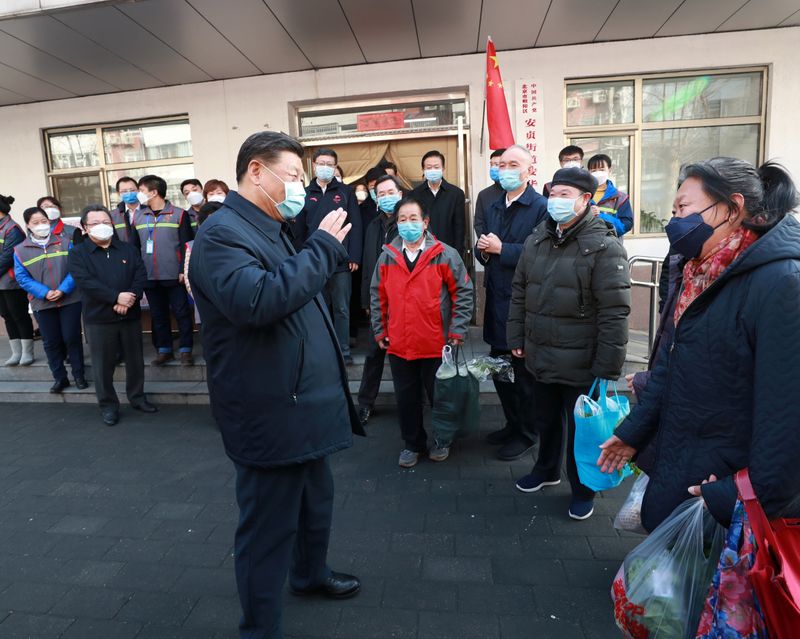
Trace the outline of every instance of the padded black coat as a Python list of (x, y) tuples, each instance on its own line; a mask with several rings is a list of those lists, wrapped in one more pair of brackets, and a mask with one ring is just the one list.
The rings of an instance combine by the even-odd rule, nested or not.
[(526, 241), (514, 275), (507, 328), (507, 340), (509, 349), (524, 348), (526, 366), (539, 382), (587, 388), (595, 378), (618, 380), (624, 364), (628, 339), (628, 318), (630, 311), (630, 275), (625, 249), (612, 228), (603, 220), (590, 214), (586, 214), (559, 239), (554, 221), (549, 218), (536, 227)]
[(642, 509), (643, 526), (652, 531), (689, 495), (687, 489), (714, 474), (720, 480), (702, 486), (702, 493), (711, 513), (721, 523), (728, 526), (736, 499), (734, 472), (748, 466), (753, 486), (768, 516), (782, 515), (800, 493), (800, 415), (794, 395), (800, 372), (800, 222), (790, 215), (751, 246), (688, 307), (676, 327), (669, 356), (661, 358), (630, 416), (615, 430), (618, 437), (638, 450), (655, 440), (655, 459)]

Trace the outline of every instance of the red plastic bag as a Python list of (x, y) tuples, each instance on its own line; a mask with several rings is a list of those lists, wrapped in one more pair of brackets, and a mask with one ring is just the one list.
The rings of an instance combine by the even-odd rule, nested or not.
[(800, 634), (800, 519), (784, 519), (768, 520), (750, 482), (748, 470), (744, 469), (736, 474), (735, 481), (754, 533), (757, 548), (754, 564), (748, 575), (763, 609), (771, 639), (796, 639)]

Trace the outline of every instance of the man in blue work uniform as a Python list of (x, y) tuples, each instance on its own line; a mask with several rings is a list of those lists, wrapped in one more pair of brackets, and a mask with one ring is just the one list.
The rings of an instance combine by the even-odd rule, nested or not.
[(297, 218), (294, 228), (296, 246), (298, 250), (318, 228), (322, 220), (330, 211), (341, 208), (347, 212), (347, 223), (353, 225), (343, 244), (350, 257), (341, 262), (327, 284), (324, 291), (326, 301), (330, 307), (338, 341), (346, 364), (353, 365), (349, 342), (350, 330), (350, 303), (352, 284), (352, 274), (359, 269), (362, 257), (362, 248), (363, 236), (361, 211), (353, 189), (335, 178), (334, 171), (339, 158), (333, 149), (318, 149), (313, 153), (314, 176), (306, 190), (306, 197), (304, 209)]
[(243, 614), (239, 629), (241, 639), (282, 639), (282, 589), (288, 573), (293, 595), (320, 594), (338, 600), (356, 595), (361, 588), (357, 577), (331, 571), (326, 562), (334, 497), (332, 476), (327, 456), (352, 445), (352, 431), (363, 435), (348, 388), (347, 374), (331, 322), (320, 292), (347, 254), (342, 243), (351, 227), (345, 223), (346, 214), (340, 207), (324, 217), (298, 253), (287, 234), (289, 221), (299, 213), (305, 201), (301, 144), (283, 133), (264, 131), (250, 136), (242, 145), (237, 160), (238, 192), (230, 191), (222, 208), (201, 225), (192, 250), (188, 276), (204, 325), (203, 338), (212, 411), (220, 428), (225, 448), (237, 471), (236, 493), (240, 514), (235, 541), (235, 572)]

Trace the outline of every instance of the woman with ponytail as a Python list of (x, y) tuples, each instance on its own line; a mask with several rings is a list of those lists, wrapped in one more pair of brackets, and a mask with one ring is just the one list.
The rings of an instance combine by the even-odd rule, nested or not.
[(682, 167), (673, 218), (665, 228), (673, 251), (687, 258), (682, 287), (674, 309), (675, 330), (668, 356), (660, 358), (633, 411), (603, 446), (598, 463), (607, 471), (620, 468), (646, 446), (653, 443), (654, 459), (641, 511), (644, 528), (652, 531), (685, 499), (701, 495), (711, 513), (722, 525), (729, 525), (737, 497), (734, 474), (747, 467), (757, 495), (769, 518), (790, 515), (800, 490), (800, 416), (792, 394), (800, 377), (800, 222), (792, 213), (800, 201), (794, 181), (782, 166), (769, 162), (758, 168), (742, 160), (720, 157)]
[(4, 362), (4, 366), (30, 365), (34, 362), (33, 347), (33, 325), (28, 310), (28, 300), (25, 291), (21, 289), (14, 275), (14, 247), (25, 239), (25, 234), (10, 215), (11, 206), (15, 200), (12, 196), (0, 196), (0, 315), (4, 320), (11, 352), (10, 357)]

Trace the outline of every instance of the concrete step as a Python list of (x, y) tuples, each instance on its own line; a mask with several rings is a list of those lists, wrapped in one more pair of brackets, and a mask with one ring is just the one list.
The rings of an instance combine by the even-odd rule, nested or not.
[[(12, 402), (61, 403), (94, 403), (96, 399), (93, 386), (81, 391), (71, 387), (60, 394), (53, 394), (49, 392), (53, 380), (48, 381), (0, 381), (0, 403)], [(148, 379), (145, 383), (145, 391), (151, 401), (156, 404), (175, 404), (179, 405), (202, 404), (209, 404), (209, 396), (206, 382), (153, 382)], [(382, 381), (376, 406), (395, 405), (394, 391), (392, 381)], [(491, 382), (483, 382), (480, 386), (480, 400), (482, 405), (497, 405), (499, 401)], [(121, 402), (125, 402), (125, 384), (116, 381), (114, 385)], [(358, 390), (359, 382), (350, 381), (349, 388), (354, 400)]]

